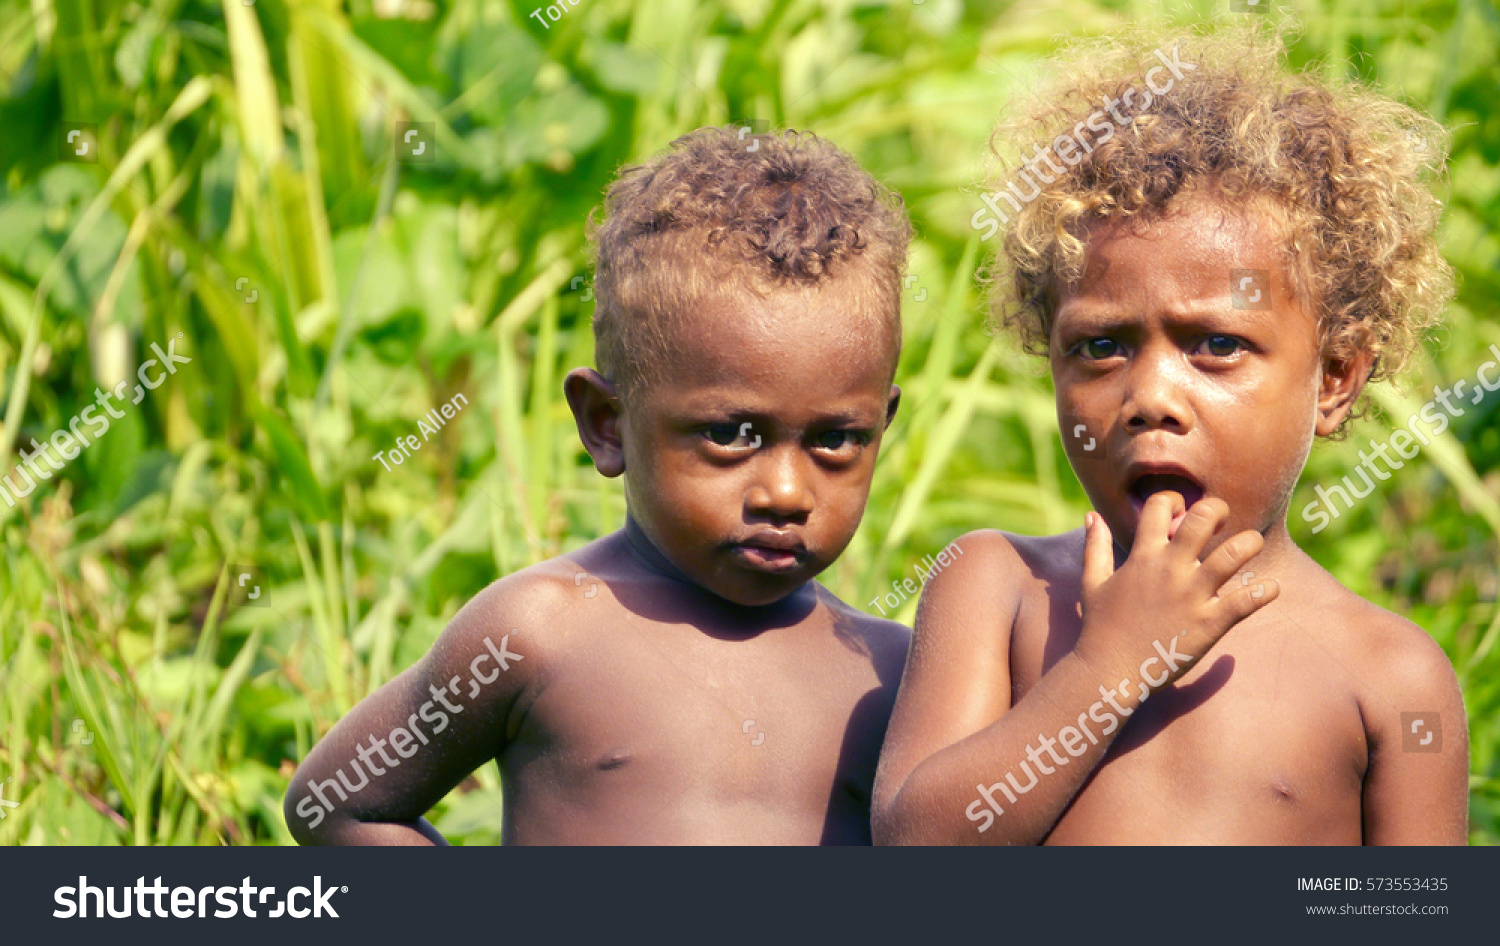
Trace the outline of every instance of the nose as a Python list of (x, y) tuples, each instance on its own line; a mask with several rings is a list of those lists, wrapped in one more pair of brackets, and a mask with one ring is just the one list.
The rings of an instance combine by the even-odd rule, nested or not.
[(781, 521), (804, 521), (813, 508), (813, 494), (807, 479), (808, 472), (799, 451), (791, 443), (762, 452), (755, 462), (754, 479), (746, 497), (746, 510), (750, 515)]
[(1126, 428), (1133, 434), (1159, 429), (1183, 434), (1193, 428), (1193, 414), (1186, 395), (1186, 370), (1180, 352), (1170, 345), (1145, 347), (1133, 360), (1127, 376), (1128, 389), (1122, 412)]

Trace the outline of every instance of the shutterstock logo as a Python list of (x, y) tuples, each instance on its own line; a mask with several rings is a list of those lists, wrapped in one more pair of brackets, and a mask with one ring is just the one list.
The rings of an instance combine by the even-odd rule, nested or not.
[(1403, 752), (1418, 752), (1439, 753), (1442, 749), (1442, 731), (1440, 714), (1435, 711), (1401, 713)]
[[(1133, 688), (1139, 703), (1144, 703), (1152, 693), (1169, 682), (1174, 674), (1197, 659), (1178, 650), (1178, 640), (1188, 633), (1182, 630), (1164, 643), (1153, 641), (1154, 656), (1147, 658), (1138, 668), (1139, 680), (1122, 679), (1116, 688), (1099, 685), (1100, 699), (1078, 715), (1075, 725), (1063, 726), (1053, 738), (1039, 732), (1037, 741), (1025, 747), (1026, 758), (1006, 772), (1002, 780), (990, 785), (975, 785), (980, 799), (971, 803), (965, 811), (967, 819), (977, 824), (977, 833), (986, 832), (1005, 811), (997, 796), (1002, 796), (1012, 806), (1039, 783), (1041, 776), (1052, 774), (1086, 752), (1089, 744), (1098, 745), (1100, 740), (1088, 723), (1101, 724), (1100, 734), (1108, 737), (1135, 712), (1135, 708), (1121, 705), (1120, 699), (1129, 700)], [(1024, 780), (1016, 778), (1017, 768), (1025, 774)], [(1057, 753), (1060, 745), (1064, 754)]]
[[(275, 898), (276, 887), (256, 887), (249, 876), (244, 877), (240, 886), (166, 887), (158, 875), (148, 887), (143, 876), (138, 878), (134, 886), (90, 886), (86, 875), (80, 875), (77, 884), (56, 887), (53, 900), (62, 908), (52, 911), (55, 918), (88, 918), (90, 903), (94, 904), (93, 917), (129, 918), (133, 915), (142, 918), (232, 917), (241, 912), (252, 919), (261, 916), (272, 918), (339, 917), (332, 904), (334, 894), (348, 892), (347, 885), (324, 885), (321, 875), (315, 876), (312, 888), (297, 886), (290, 888), (284, 898)], [(211, 915), (208, 911), (210, 896), (218, 905)], [(115, 906), (117, 889), (121, 906), (118, 912)]]
[(1231, 269), (1231, 300), (1233, 309), (1270, 310), (1271, 306), (1269, 273), (1265, 270), (1253, 269)]

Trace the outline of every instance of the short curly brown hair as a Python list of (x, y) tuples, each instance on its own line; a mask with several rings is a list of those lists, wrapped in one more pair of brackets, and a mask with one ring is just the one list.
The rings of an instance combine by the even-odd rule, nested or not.
[[(1006, 236), (991, 273), (991, 313), (1000, 325), (1019, 330), (1026, 350), (1044, 355), (1062, 289), (1081, 275), (1089, 226), (1097, 221), (1161, 216), (1179, 195), (1207, 186), (1218, 199), (1242, 205), (1270, 199), (1285, 225), (1287, 262), (1297, 291), (1318, 315), (1323, 355), (1341, 363), (1361, 351), (1373, 355), (1372, 381), (1397, 374), (1426, 329), (1435, 324), (1452, 293), (1452, 271), (1439, 252), (1435, 233), (1442, 208), (1426, 183), (1444, 167), (1448, 135), (1441, 125), (1413, 109), (1356, 82), (1335, 83), (1287, 68), (1283, 33), (1263, 28), (1242, 27), (1199, 33), (1177, 41), (1156, 31), (1133, 29), (1068, 47), (1052, 60), (1057, 75), (1024, 117), (998, 126), (990, 150), (1012, 169), (1016, 158), (1052, 148), (1065, 165), (1052, 182), (1010, 174), (987, 204), (1001, 211)], [(1088, 124), (1110, 101), (1124, 120)], [(1079, 142), (1077, 128), (1113, 128)], [(1154, 67), (1180, 62), (1174, 74)]]
[(738, 292), (764, 293), (790, 287), (812, 287), (850, 272), (862, 277), (849, 287), (858, 308), (881, 316), (894, 370), (901, 343), (900, 294), (911, 230), (901, 199), (861, 168), (850, 155), (815, 134), (792, 131), (748, 135), (741, 126), (703, 127), (672, 142), (671, 150), (644, 163), (624, 168), (606, 193), (604, 222), (589, 221), (596, 254), (594, 331), (598, 369), (624, 393), (659, 376), (673, 326), (701, 300)]

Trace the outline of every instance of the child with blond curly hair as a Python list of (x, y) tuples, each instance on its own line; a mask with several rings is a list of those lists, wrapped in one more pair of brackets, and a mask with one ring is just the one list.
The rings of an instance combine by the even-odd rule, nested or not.
[(1288, 504), (1315, 437), (1335, 436), (1353, 415), (1365, 383), (1393, 375), (1448, 299), (1452, 280), (1434, 241), (1440, 206), (1423, 182), (1442, 163), (1444, 130), (1415, 111), (1372, 90), (1288, 70), (1279, 36), (1239, 30), (1172, 43), (1134, 33), (1080, 46), (1057, 58), (1058, 78), (1035, 111), (996, 133), (1023, 157), (1014, 175), (986, 201), (991, 230), (1005, 229), (995, 313), (1050, 363), (1062, 441), (1093, 507), (1082, 530), (1041, 538), (978, 530), (957, 541), (964, 553), (927, 586), (877, 779), (873, 826), (877, 843), (1462, 844), (1467, 830), (1467, 732), (1460, 691), (1446, 655), (1421, 628), (1354, 595), (1296, 546), (1287, 529)]

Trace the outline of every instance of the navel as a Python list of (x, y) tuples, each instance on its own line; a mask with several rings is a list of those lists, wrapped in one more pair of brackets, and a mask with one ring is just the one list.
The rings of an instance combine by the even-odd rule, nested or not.
[(603, 754), (597, 762), (597, 768), (604, 771), (620, 768), (630, 761), (632, 756), (630, 750), (625, 747), (617, 747)]

